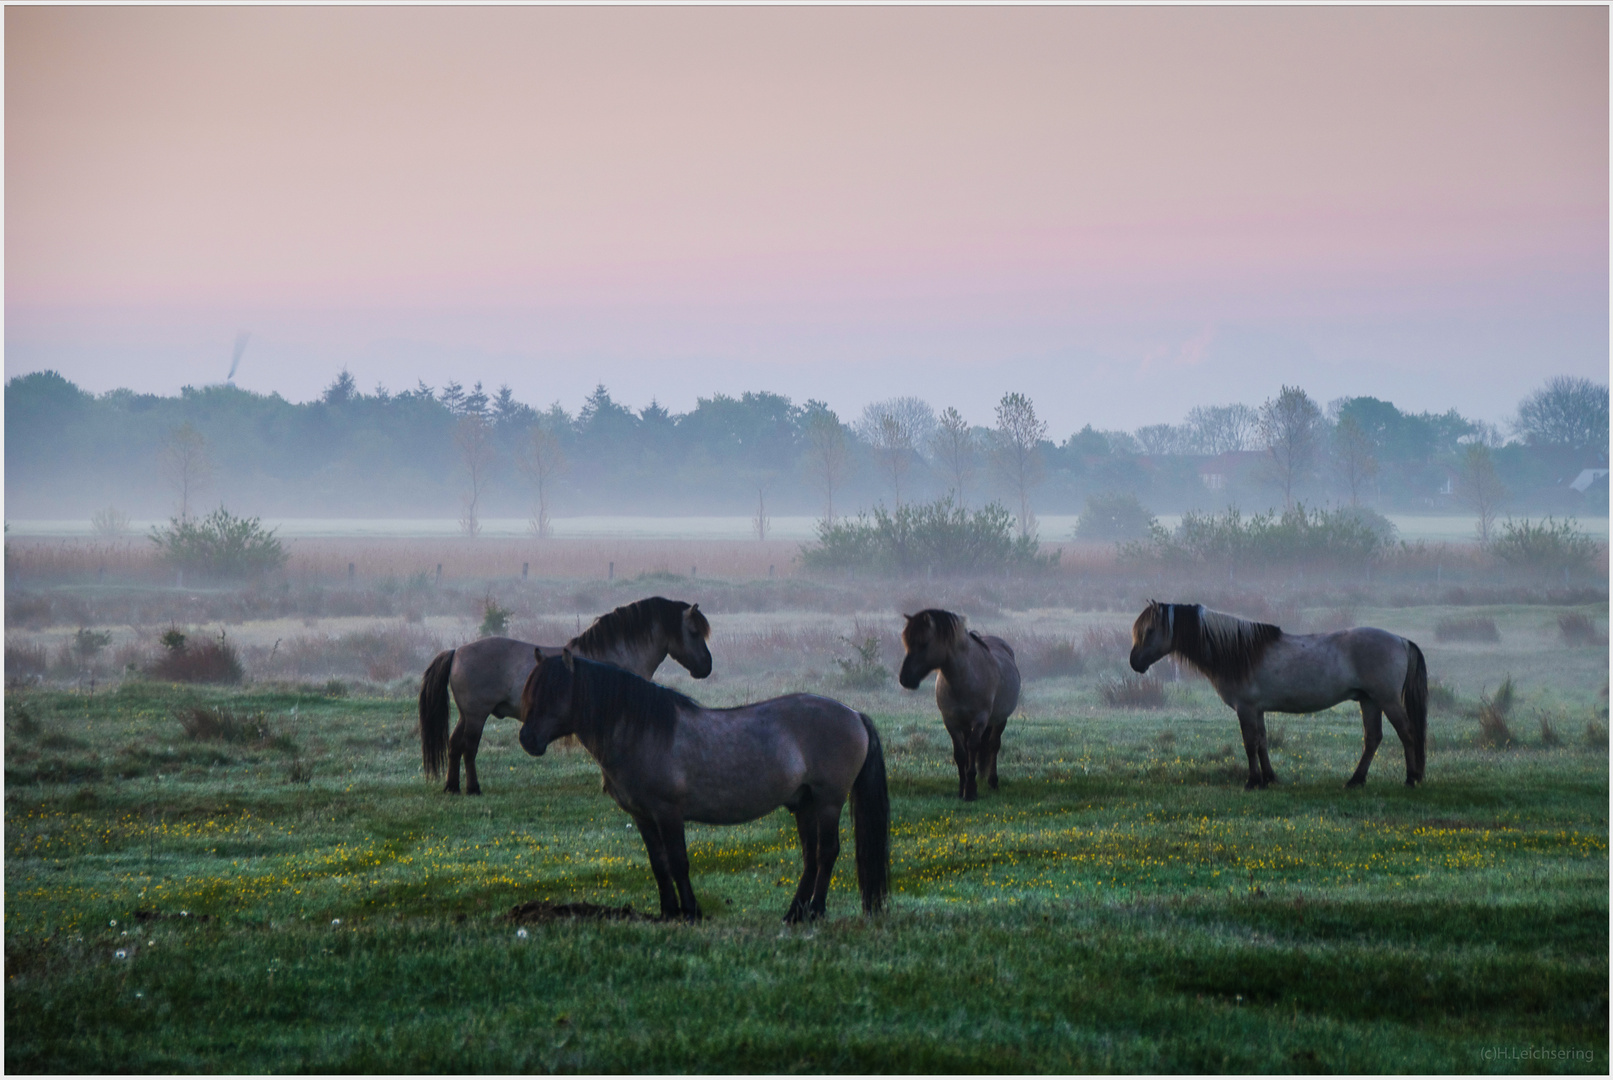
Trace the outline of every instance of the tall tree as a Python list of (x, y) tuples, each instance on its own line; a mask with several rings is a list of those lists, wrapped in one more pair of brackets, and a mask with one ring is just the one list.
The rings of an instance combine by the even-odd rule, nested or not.
[(1344, 415), (1334, 429), (1333, 442), (1333, 458), (1335, 470), (1349, 492), (1352, 505), (1359, 505), (1361, 489), (1378, 473), (1378, 464), (1370, 438), (1353, 417)]
[(479, 515), (480, 500), (491, 478), (496, 459), (492, 427), (480, 413), (469, 412), (461, 416), (455, 428), (454, 437), (459, 454), (466, 485), (466, 493), (463, 497), (463, 512), (460, 522), (461, 529), (470, 539), (478, 536), (481, 530)]
[(1468, 446), (1462, 458), (1455, 484), (1455, 492), (1458, 498), (1472, 509), (1477, 516), (1476, 530), (1481, 544), (1488, 544), (1499, 509), (1507, 494), (1496, 472), (1489, 448), (1481, 443), (1475, 443)]
[(1260, 410), (1260, 432), (1266, 448), (1276, 483), (1283, 491), (1286, 508), (1292, 508), (1294, 488), (1314, 470), (1325, 426), (1321, 410), (1303, 389), (1284, 385), (1277, 397), (1264, 403)]
[(1032, 401), (1026, 395), (1016, 392), (1004, 393), (995, 410), (997, 423), (994, 433), (993, 458), (999, 472), (1014, 492), (1019, 505), (1018, 520), (1020, 535), (1028, 538), (1036, 525), (1030, 503), (1031, 490), (1041, 480), (1043, 468), (1039, 446), (1046, 437), (1048, 425), (1037, 418)]
[(1144, 453), (1154, 457), (1181, 453), (1186, 440), (1184, 436), (1184, 429), (1168, 424), (1155, 424), (1138, 428), (1134, 434), (1135, 439)]
[(850, 463), (843, 427), (837, 415), (822, 402), (808, 401), (804, 428), (805, 445), (804, 462), (806, 471), (824, 497), (824, 521), (832, 526), (834, 519), (834, 493), (848, 476)]
[(191, 506), (210, 485), (212, 477), (212, 464), (208, 440), (187, 420), (169, 432), (162, 445), (160, 459), (164, 474), (175, 491), (179, 504), (179, 517), (182, 522), (189, 521)]
[(1593, 455), (1600, 464), (1608, 461), (1609, 417), (1609, 387), (1583, 378), (1559, 376), (1531, 395), (1520, 405), (1515, 429), (1529, 445), (1561, 447)]
[(927, 441), (935, 423), (933, 409), (917, 397), (899, 397), (867, 405), (856, 431), (873, 449), (886, 475), (890, 479), (895, 505), (902, 506), (902, 487), (918, 447)]
[(1258, 413), (1247, 405), (1233, 404), (1213, 407), (1199, 406), (1190, 411), (1184, 425), (1189, 431), (1189, 440), (1197, 452), (1212, 455), (1253, 449), (1258, 431)]
[(960, 507), (966, 506), (966, 485), (973, 474), (978, 450), (971, 428), (955, 407), (948, 406), (939, 416), (931, 445), (935, 458), (947, 472)]
[(565, 456), (558, 436), (549, 422), (539, 422), (529, 426), (527, 441), (517, 459), (519, 466), (534, 488), (533, 516), (530, 523), (533, 534), (540, 539), (548, 539), (552, 534), (550, 506), (555, 481), (565, 467)]

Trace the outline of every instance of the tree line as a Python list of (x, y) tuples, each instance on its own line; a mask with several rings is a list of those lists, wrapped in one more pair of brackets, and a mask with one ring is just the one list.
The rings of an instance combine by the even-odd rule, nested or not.
[(1021, 537), (1036, 533), (1036, 513), (1078, 513), (1091, 498), (1124, 493), (1160, 513), (1190, 509), (1290, 507), (1300, 500), (1404, 509), (1471, 508), (1490, 521), (1504, 508), (1606, 511), (1605, 480), (1581, 492), (1564, 487), (1582, 469), (1607, 467), (1608, 389), (1583, 379), (1556, 377), (1523, 401), (1506, 430), (1449, 412), (1416, 414), (1374, 397), (1348, 397), (1322, 405), (1301, 388), (1286, 386), (1263, 403), (1197, 406), (1180, 421), (1124, 431), (1086, 426), (1056, 440), (1028, 395), (1010, 391), (993, 404), (991, 425), (970, 425), (955, 404), (937, 408), (911, 395), (872, 403), (855, 416), (841, 417), (825, 403), (761, 391), (700, 397), (689, 412), (673, 413), (657, 402), (633, 409), (600, 384), (573, 415), (556, 402), (543, 410), (517, 400), (508, 385), (489, 392), (480, 383), (362, 392), (344, 369), (315, 401), (297, 403), (224, 385), (185, 389), (172, 397), (117, 390), (93, 396), (52, 371), (15, 377), (6, 383), (7, 487), (14, 517), (87, 517), (94, 511), (110, 531), (131, 513), (187, 519), (224, 500), (247, 512), (279, 516), (442, 516), (455, 512), (468, 536), (488, 517), (528, 517), (536, 535), (548, 535), (554, 516), (594, 513), (748, 513), (764, 538), (773, 513), (809, 514), (830, 522), (856, 509), (897, 508), (950, 494), (960, 508), (1002, 503)]

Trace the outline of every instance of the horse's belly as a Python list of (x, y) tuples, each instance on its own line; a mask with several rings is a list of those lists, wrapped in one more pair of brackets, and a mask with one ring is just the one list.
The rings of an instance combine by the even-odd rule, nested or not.
[(742, 824), (762, 817), (784, 804), (794, 792), (786, 791), (765, 790), (746, 793), (729, 793), (730, 799), (692, 798), (686, 802), (683, 815), (686, 820), (707, 824), (722, 825)]

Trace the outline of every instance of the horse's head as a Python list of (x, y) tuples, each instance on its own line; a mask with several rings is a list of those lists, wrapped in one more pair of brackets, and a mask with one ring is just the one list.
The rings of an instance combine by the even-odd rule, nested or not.
[(942, 666), (965, 631), (962, 617), (937, 609), (926, 609), (914, 615), (903, 615), (907, 622), (901, 635), (905, 653), (898, 677), (899, 684), (906, 689), (916, 689), (929, 673)]
[(684, 606), (677, 633), (671, 636), (668, 651), (674, 660), (686, 668), (695, 679), (704, 679), (710, 675), (712, 668), (712, 660), (707, 643), (711, 630), (709, 622), (699, 610), (697, 604)]
[(1142, 673), (1173, 650), (1174, 622), (1173, 605), (1151, 601), (1135, 621), (1132, 632), (1133, 645), (1130, 654), (1130, 665), (1135, 672)]
[(541, 756), (550, 742), (573, 732), (571, 712), (576, 665), (570, 649), (564, 649), (559, 656), (543, 657), (541, 651), (537, 651), (538, 663), (529, 676), (523, 691), (521, 703), (522, 726), (519, 735), (521, 747), (533, 756)]

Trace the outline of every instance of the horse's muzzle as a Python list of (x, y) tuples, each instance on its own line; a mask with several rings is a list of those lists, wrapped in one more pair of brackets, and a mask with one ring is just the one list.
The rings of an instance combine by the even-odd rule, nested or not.
[(546, 745), (540, 742), (536, 734), (531, 727), (523, 725), (519, 734), (519, 741), (521, 746), (530, 756), (542, 756), (546, 749)]
[(898, 673), (898, 682), (904, 689), (911, 690), (917, 689), (921, 683), (926, 673), (919, 673), (905, 661)]
[(1141, 659), (1137, 651), (1133, 650), (1130, 655), (1129, 662), (1132, 669), (1138, 673), (1145, 673), (1151, 664), (1151, 661), (1145, 661)]

